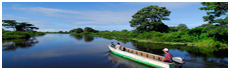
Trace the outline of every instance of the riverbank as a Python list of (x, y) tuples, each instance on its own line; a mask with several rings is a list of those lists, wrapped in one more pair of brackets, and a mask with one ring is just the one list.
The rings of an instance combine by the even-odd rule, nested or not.
[(2, 31), (2, 40), (6, 40), (17, 39), (24, 39), (36, 36), (41, 36), (46, 34), (42, 32), (33, 32), (19, 31)]
[(141, 34), (138, 34), (133, 31), (128, 31), (124, 32), (120, 31), (113, 32), (107, 31), (99, 31), (101, 32), (94, 33), (90, 33), (86, 34), (82, 33), (71, 33), (69, 34), (76, 35), (88, 35), (101, 37), (113, 39), (123, 39), (132, 40), (145, 43), (157, 43), (173, 45), (181, 45), (197, 47), (210, 47), (222, 49), (228, 49), (228, 45), (219, 41), (217, 41), (213, 38), (212, 37), (203, 39), (197, 39), (200, 37), (196, 37), (188, 35), (187, 33), (182, 31), (167, 33), (162, 33), (153, 31), (149, 32), (145, 32)]
[(107, 36), (105, 35), (101, 36), (94, 33), (85, 34), (83, 33), (71, 33), (69, 34), (76, 35), (89, 35), (94, 36), (107, 38), (118, 39), (122, 39), (133, 40), (139, 42), (152, 43), (160, 43), (164, 44), (177, 45), (181, 45), (194, 46), (194, 43), (189, 43), (175, 42), (159, 42), (151, 40), (146, 39), (142, 39), (132, 38), (126, 37), (112, 36)]

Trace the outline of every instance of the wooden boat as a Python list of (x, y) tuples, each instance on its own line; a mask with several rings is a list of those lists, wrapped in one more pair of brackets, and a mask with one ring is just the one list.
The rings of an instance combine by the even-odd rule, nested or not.
[[(141, 63), (154, 67), (161, 68), (174, 68), (174, 63), (169, 63), (161, 61), (159, 61), (159, 59), (163, 59), (165, 57), (158, 55), (149, 53), (141, 51), (139, 51), (128, 48), (121, 47), (121, 50), (116, 49), (111, 47), (108, 45), (109, 48), (112, 53), (116, 55), (121, 56), (128, 59)], [(125, 49), (125, 51), (121, 51), (123, 50)]]

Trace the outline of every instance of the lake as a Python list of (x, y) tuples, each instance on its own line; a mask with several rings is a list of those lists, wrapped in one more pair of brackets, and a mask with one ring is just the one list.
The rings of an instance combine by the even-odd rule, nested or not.
[(169, 52), (176, 57), (184, 57), (186, 63), (181, 67), (186, 68), (228, 68), (228, 49), (222, 50), (218, 50), (214, 48), (203, 48), (189, 47), (181, 45), (172, 45), (148, 43), (143, 43), (134, 41), (126, 40), (119, 40), (108, 38), (85, 36), (65, 34), (45, 34), (47, 35), (27, 39), (7, 40), (3, 40), (2, 47), (2, 67), (5, 68), (147, 68), (151, 67), (146, 65), (129, 60), (116, 55), (112, 54), (107, 46), (111, 42), (115, 43), (120, 42), (122, 46), (147, 52), (164, 56), (162, 49), (165, 48), (170, 48)]

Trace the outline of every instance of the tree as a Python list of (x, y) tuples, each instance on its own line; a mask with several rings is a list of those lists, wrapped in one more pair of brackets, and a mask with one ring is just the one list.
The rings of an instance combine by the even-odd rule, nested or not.
[(29, 22), (19, 22), (16, 26), (15, 25), (16, 31), (34, 31), (34, 29), (36, 29), (36, 30), (40, 28), (36, 27), (33, 26), (35, 25), (31, 24), (27, 23)]
[(90, 27), (85, 27), (83, 32), (87, 34), (88, 33), (96, 31), (92, 28)]
[(228, 14), (227, 16), (228, 12), (228, 2), (202, 2), (201, 4), (205, 7), (201, 7), (198, 9), (208, 11), (206, 14), (207, 14), (207, 16), (203, 16), (204, 21), (208, 21), (209, 24), (218, 23), (220, 24), (218, 25), (227, 25), (228, 23)]
[(75, 31), (73, 29), (68, 32), (71, 33)]
[(82, 33), (83, 31), (83, 29), (81, 28), (75, 28), (77, 29), (73, 29), (69, 31), (70, 33), (73, 32), (78, 33)]
[(178, 31), (178, 27), (176, 26), (171, 26), (169, 27), (170, 31), (174, 32)]
[(122, 32), (128, 32), (128, 30), (124, 29), (123, 28)]
[(177, 27), (179, 31), (180, 30), (188, 29), (187, 25), (183, 24), (179, 24)]
[(15, 27), (18, 23), (14, 20), (2, 20), (3, 24), (1, 25), (7, 28), (13, 28), (14, 31), (16, 31)]
[(81, 28), (76, 28), (78, 29), (74, 29), (74, 32), (78, 33), (82, 33), (83, 31), (83, 29)]
[(15, 32), (16, 31), (34, 31), (34, 29), (36, 29), (36, 30), (40, 28), (36, 27), (33, 26), (35, 25), (31, 24), (27, 23), (29, 22), (17, 22), (14, 20), (2, 20), (3, 24), (1, 24), (7, 28), (13, 28)]
[(174, 32), (183, 30), (188, 29), (187, 25), (183, 24), (179, 24), (178, 26), (171, 26), (169, 27), (170, 31), (173, 31)]
[(58, 33), (63, 33), (63, 31), (59, 31)]
[(168, 32), (168, 28), (169, 30), (168, 26), (163, 23), (162, 20), (168, 20), (170, 19), (166, 17), (169, 16), (171, 12), (172, 11), (167, 10), (165, 7), (161, 7), (150, 5), (152, 6), (145, 7), (140, 10), (132, 16), (132, 20), (130, 22), (130, 26), (136, 28), (136, 29), (138, 32), (142, 32), (147, 31), (147, 32), (152, 31), (164, 32)]
[(68, 31), (63, 32), (66, 33), (68, 33)]
[(117, 32), (117, 30), (113, 30), (112, 32)]

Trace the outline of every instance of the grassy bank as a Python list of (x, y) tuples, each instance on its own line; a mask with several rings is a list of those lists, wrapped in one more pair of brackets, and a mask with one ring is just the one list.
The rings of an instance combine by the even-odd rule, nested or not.
[(32, 37), (37, 36), (41, 36), (46, 34), (42, 32), (32, 32), (18, 31), (2, 31), (2, 39), (4, 40), (17, 39), (23, 39)]

